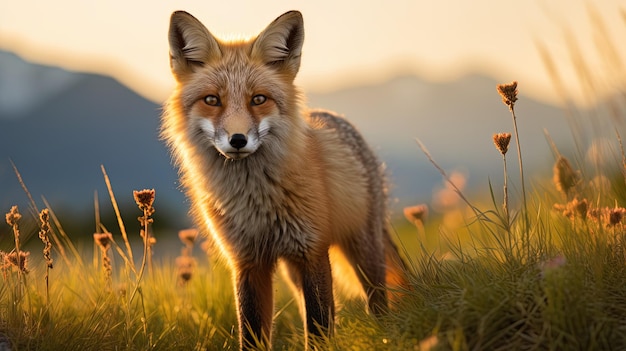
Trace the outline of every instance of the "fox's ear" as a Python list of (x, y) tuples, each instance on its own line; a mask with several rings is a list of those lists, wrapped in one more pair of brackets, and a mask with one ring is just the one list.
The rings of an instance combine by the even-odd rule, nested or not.
[(282, 15), (273, 21), (255, 40), (252, 48), (251, 57), (262, 60), (266, 64), (285, 71), (294, 79), (300, 67), (301, 52), (304, 38), (304, 30), (303, 19), (301, 13), (297, 11), (291, 11)]
[(198, 67), (202, 66), (213, 59), (221, 57), (221, 51), (218, 42), (202, 23), (190, 14), (184, 11), (175, 11), (171, 17), (169, 31), (170, 63), (172, 71), (176, 78), (179, 79), (192, 72)]

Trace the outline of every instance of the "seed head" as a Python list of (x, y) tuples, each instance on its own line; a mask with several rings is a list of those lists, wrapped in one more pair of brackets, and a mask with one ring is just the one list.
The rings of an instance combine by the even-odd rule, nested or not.
[(30, 252), (26, 252), (19, 250), (19, 254), (15, 251), (4, 255), (5, 266), (13, 266), (17, 268), (24, 273), (28, 273), (27, 264), (26, 265), (27, 258), (30, 254)]
[(518, 94), (517, 86), (517, 82), (513, 81), (512, 83), (508, 84), (503, 84), (497, 85), (497, 90), (500, 95), (502, 99), (503, 103), (509, 107), (509, 109), (513, 109), (514, 105), (517, 100), (517, 92)]
[(567, 196), (572, 188), (578, 184), (579, 180), (579, 174), (574, 171), (568, 159), (560, 155), (553, 168), (553, 181), (558, 191), (562, 192)]
[(417, 222), (424, 223), (428, 215), (428, 208), (426, 204), (417, 205), (404, 208), (404, 214), (407, 220), (413, 223), (417, 224)]
[(511, 133), (497, 133), (493, 135), (493, 140), (496, 147), (500, 152), (504, 156), (507, 152), (511, 137)]
[(620, 224), (623, 218), (626, 211), (626, 209), (622, 208), (614, 208), (609, 210), (609, 221), (608, 225), (611, 226), (615, 226), (618, 224)]
[(6, 222), (11, 226), (16, 226), (18, 222), (21, 218), (22, 217), (18, 210), (18, 206), (12, 206), (11, 210), (6, 214)]
[(43, 255), (48, 267), (49, 268), (53, 268), (53, 260), (51, 257), (51, 251), (52, 245), (48, 235), (50, 230), (49, 217), (49, 209), (43, 209), (40, 213), (40, 220), (41, 224), (40, 228), (39, 237), (44, 244)]
[(185, 246), (193, 247), (198, 236), (198, 230), (193, 228), (191, 229), (180, 230), (178, 234), (179, 238)]
[(133, 191), (133, 195), (136, 202), (138, 206), (141, 210), (154, 212), (153, 208), (152, 208), (155, 197), (155, 189), (144, 189), (139, 191)]
[(108, 233), (95, 233), (93, 234), (95, 242), (97, 243), (100, 248), (104, 251), (108, 250), (113, 240), (112, 234), (107, 232)]

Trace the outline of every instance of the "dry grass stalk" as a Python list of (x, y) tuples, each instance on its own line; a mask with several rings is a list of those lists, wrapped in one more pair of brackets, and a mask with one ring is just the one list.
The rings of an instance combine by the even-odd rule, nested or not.
[(503, 186), (503, 209), (505, 217), (505, 224), (508, 231), (510, 226), (510, 221), (508, 199), (508, 178), (507, 169), (506, 156), (511, 138), (511, 133), (495, 133), (493, 137), (494, 144), (497, 150), (501, 153), (503, 160), (503, 169), (504, 173)]
[(112, 234), (107, 232), (108, 233), (94, 233), (93, 236), (96, 243), (101, 250), (103, 263), (103, 269), (105, 273), (105, 276), (109, 282), (112, 275), (112, 269), (111, 260), (108, 254), (109, 249), (113, 240)]
[(143, 211), (143, 215), (137, 219), (141, 223), (142, 228), (139, 233), (143, 240), (143, 254), (141, 264), (137, 278), (135, 287), (129, 297), (128, 302), (132, 302), (136, 294), (139, 293), (143, 302), (143, 296), (140, 287), (140, 283), (143, 278), (146, 266), (148, 264), (150, 272), (152, 272), (151, 247), (156, 241), (150, 237), (149, 226), (154, 221), (150, 217), (155, 211), (153, 205), (155, 198), (155, 189), (144, 189), (139, 191), (133, 191), (133, 196), (139, 209)]
[[(26, 267), (25, 262), (21, 262), (22, 254), (21, 256), (22, 251), (20, 249), (20, 235), (18, 223), (23, 216), (19, 213), (18, 206), (13, 206), (10, 210), (6, 215), (6, 221), (9, 226), (11, 226), (13, 232), (15, 243), (15, 249), (14, 253), (7, 254), (5, 256), (5, 260), (15, 260), (14, 265), (19, 268), (18, 273), (26, 271)], [(8, 257), (13, 254), (14, 254), (14, 257)], [(28, 255), (25, 255), (24, 257), (24, 258)]]
[(485, 214), (483, 213), (468, 200), (459, 187), (455, 184), (447, 173), (434, 159), (428, 150), (422, 142), (418, 139), (416, 139), (418, 146), (427, 158), (432, 165), (437, 169), (444, 179), (447, 185), (448, 183), (452, 191), (456, 193), (463, 202), (473, 211), (477, 218), (486, 218)]
[(52, 243), (49, 238), (50, 227), (49, 218), (50, 220), (49, 209), (43, 209), (40, 213), (40, 226), (39, 237), (42, 241), (44, 245), (43, 256), (49, 269), (53, 268), (53, 260), (51, 256)]
[(133, 196), (138, 207), (143, 211), (143, 215), (137, 218), (142, 227), (140, 234), (143, 240), (144, 246), (144, 253), (140, 273), (140, 277), (143, 273), (144, 267), (147, 263), (150, 272), (152, 272), (152, 246), (157, 240), (150, 236), (149, 225), (154, 221), (150, 217), (155, 211), (153, 205), (155, 197), (155, 189), (144, 189), (139, 191), (133, 191)]
[(497, 85), (497, 90), (501, 97), (504, 104), (508, 106), (511, 113), (513, 121), (515, 138), (517, 147), (518, 159), (520, 173), (520, 177), (522, 189), (522, 193), (525, 223), (526, 227), (526, 234), (530, 228), (530, 221), (528, 215), (528, 209), (526, 195), (525, 183), (522, 157), (515, 111), (514, 107), (517, 100), (517, 96), (518, 92), (517, 87), (517, 81), (514, 81), (509, 84), (503, 84)]
[(128, 258), (127, 262), (130, 266), (129, 268), (133, 271), (135, 271), (133, 255), (132, 250), (123, 221), (121, 215), (112, 187), (110, 180), (103, 165), (100, 170), (102, 171), (112, 205), (114, 209), (118, 223), (127, 251)]
[(43, 256), (46, 263), (46, 272), (45, 276), (46, 292), (46, 304), (49, 304), (49, 270), (53, 268), (53, 260), (51, 256), (51, 252), (52, 244), (49, 238), (50, 227), (49, 218), (50, 220), (49, 209), (43, 209), (40, 213), (39, 217), (40, 219), (40, 226), (39, 237), (42, 241), (44, 245), (43, 252)]

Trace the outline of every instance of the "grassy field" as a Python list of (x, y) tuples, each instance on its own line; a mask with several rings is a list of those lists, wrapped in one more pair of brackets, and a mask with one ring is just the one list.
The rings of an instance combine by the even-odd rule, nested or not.
[[(615, 350), (626, 349), (626, 232), (624, 224), (626, 193), (624, 159), (616, 159), (616, 172), (601, 169), (579, 170), (555, 148), (554, 178), (527, 184), (521, 171), (518, 192), (512, 195), (509, 184), (492, 184), (493, 189), (473, 200), (464, 196), (461, 177), (440, 169), (446, 187), (439, 193), (439, 212), (420, 205), (405, 210), (408, 220), (397, 223), (394, 228), (403, 253), (410, 267), (410, 288), (385, 319), (376, 321), (366, 313), (363, 301), (340, 299), (335, 336), (320, 346), (332, 350)], [(97, 223), (92, 247), (75, 247), (63, 230), (62, 219), (56, 218), (52, 208), (30, 208), (40, 219), (24, 218), (16, 207), (9, 210), (5, 219), (14, 236), (15, 247), (2, 253), (0, 296), (0, 350), (238, 350), (235, 308), (228, 269), (215, 260), (210, 248), (202, 247), (194, 231), (181, 231), (180, 256), (151, 259), (151, 249), (160, 245), (149, 235), (152, 222), (154, 191), (136, 191), (139, 221), (108, 229)], [(275, 350), (302, 350), (303, 327), (298, 310), (287, 288), (277, 278), (274, 338)], [(520, 145), (516, 142), (518, 159), (507, 160), (509, 142), (516, 139), (516, 124), (512, 133), (494, 134), (494, 162), (503, 162), (504, 179), (508, 181), (507, 162), (516, 161), (523, 171)], [(20, 245), (20, 231), (39, 226), (41, 251), (24, 252)], [(501, 86), (501, 96), (515, 120), (516, 85)], [(424, 146), (424, 154), (439, 168)], [(132, 247), (131, 240), (143, 243)]]

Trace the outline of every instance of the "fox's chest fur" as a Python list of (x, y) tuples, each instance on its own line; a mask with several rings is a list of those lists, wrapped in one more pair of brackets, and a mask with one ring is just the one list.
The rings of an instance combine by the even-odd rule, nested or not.
[[(203, 222), (228, 258), (249, 262), (274, 261), (279, 258), (301, 260), (313, 252), (327, 250), (328, 246), (342, 240), (362, 227), (367, 215), (367, 170), (355, 158), (355, 145), (351, 145), (349, 135), (342, 135), (341, 125), (316, 126), (318, 121), (304, 124), (297, 140), (281, 140), (263, 145), (252, 155), (240, 160), (226, 159), (209, 144), (204, 141), (202, 134), (190, 132), (186, 144), (192, 145), (185, 154), (188, 159), (181, 163), (182, 181), (193, 204), (194, 215), (199, 223)], [(343, 120), (325, 112), (316, 114), (331, 123)]]
[(315, 220), (323, 220), (325, 216), (320, 213), (320, 218), (313, 218), (312, 213), (317, 207), (314, 198), (303, 196), (302, 191), (308, 188), (305, 179), (292, 170), (274, 167), (264, 154), (270, 151), (259, 150), (260, 154), (249, 157), (243, 160), (231, 161), (220, 160), (220, 155), (211, 155), (215, 157), (213, 166), (206, 170), (209, 177), (204, 185), (212, 195), (207, 201), (207, 206), (211, 209), (218, 239), (228, 246), (227, 251), (236, 251), (239, 258), (246, 255), (250, 261), (274, 260), (281, 256), (303, 257), (310, 248)]
[[(283, 153), (268, 146), (262, 146), (252, 155), (241, 160), (227, 160), (209, 145), (197, 140), (193, 152), (195, 161), (185, 163), (183, 181), (196, 209), (195, 216), (211, 222), (209, 226), (213, 236), (227, 255), (237, 255), (236, 259), (250, 262), (273, 261), (281, 257), (300, 261), (311, 251), (326, 249), (332, 240), (328, 232), (329, 222), (330, 198), (326, 195), (329, 189), (325, 186), (328, 169), (322, 169), (319, 158), (321, 154), (313, 131), (309, 130), (303, 134), (303, 139), (294, 144), (296, 149)], [(191, 174), (203, 174), (197, 178)]]

